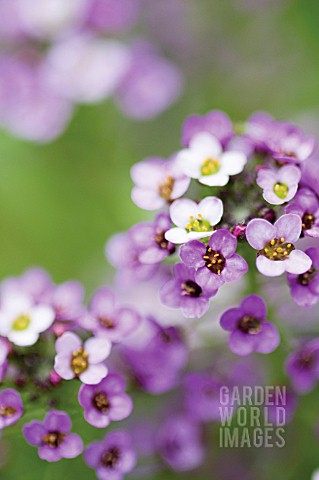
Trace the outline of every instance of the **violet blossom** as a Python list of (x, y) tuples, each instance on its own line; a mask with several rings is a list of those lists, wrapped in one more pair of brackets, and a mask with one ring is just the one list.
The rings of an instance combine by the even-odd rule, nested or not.
[(287, 280), (289, 284), (292, 297), (297, 304), (302, 307), (309, 307), (314, 305), (318, 302), (319, 298), (319, 247), (310, 247), (305, 252), (312, 261), (311, 267), (303, 274), (296, 275), (288, 273), (287, 276)]
[(319, 338), (315, 338), (303, 343), (294, 351), (289, 354), (286, 361), (286, 372), (290, 378), (293, 387), (296, 392), (300, 394), (308, 393), (310, 391), (314, 388), (319, 379)]
[(301, 188), (297, 193), (292, 202), (286, 207), (285, 212), (290, 213), (297, 214), (301, 218), (302, 222), (302, 233), (306, 236), (318, 238), (319, 236), (319, 201), (317, 195), (311, 190), (307, 188)]
[(229, 117), (222, 111), (215, 110), (203, 115), (190, 115), (185, 121), (182, 128), (182, 143), (184, 147), (189, 147), (190, 144), (193, 137), (198, 134), (204, 132), (208, 133), (217, 139), (224, 148), (234, 135), (233, 126)]
[(6, 427), (10, 426), (14, 424), (19, 420), (23, 413), (23, 405), (21, 397), (18, 392), (12, 389), (8, 388), (0, 392), (0, 430)]
[(263, 190), (263, 198), (269, 203), (275, 205), (279, 205), (289, 201), (295, 196), (301, 176), (299, 168), (293, 165), (285, 165), (277, 170), (266, 168), (259, 169), (256, 182)]

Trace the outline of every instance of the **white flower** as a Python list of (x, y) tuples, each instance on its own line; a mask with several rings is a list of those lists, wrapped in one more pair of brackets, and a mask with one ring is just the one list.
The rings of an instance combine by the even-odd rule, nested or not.
[(317, 470), (316, 470), (313, 474), (311, 478), (311, 480), (319, 480), (319, 469)]
[(39, 337), (40, 333), (48, 329), (52, 324), (54, 322), (55, 316), (54, 310), (50, 307), (45, 305), (35, 305), (29, 297), (23, 296), (10, 295), (9, 297), (4, 298), (0, 312), (0, 335), (7, 337), (10, 341), (19, 346), (29, 346), (35, 344)]
[(229, 180), (229, 176), (239, 174), (243, 169), (247, 161), (246, 155), (242, 152), (234, 150), (223, 152), (222, 147), (216, 138), (205, 131), (194, 136), (191, 141), (188, 149), (181, 150), (177, 155), (177, 161), (183, 173), (192, 178), (198, 179), (200, 183), (210, 186), (225, 186)]
[(177, 227), (169, 230), (165, 233), (165, 238), (172, 243), (179, 244), (195, 239), (205, 238), (212, 235), (215, 232), (213, 226), (219, 223), (223, 214), (223, 203), (219, 198), (211, 196), (213, 197), (207, 197), (198, 204), (190, 199), (181, 199), (174, 201), (170, 208), (170, 214), (172, 221)]

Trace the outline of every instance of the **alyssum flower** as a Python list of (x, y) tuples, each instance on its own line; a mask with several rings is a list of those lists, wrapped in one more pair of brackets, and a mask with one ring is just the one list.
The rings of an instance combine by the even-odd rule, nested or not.
[(214, 231), (214, 226), (220, 222), (223, 214), (223, 203), (219, 198), (211, 196), (205, 198), (197, 204), (197, 203), (189, 199), (180, 199), (175, 201), (170, 207), (170, 216), (176, 227), (169, 229), (165, 234), (165, 238), (170, 242), (177, 244), (181, 244), (193, 239), (198, 239), (208, 237), (212, 235)]
[(297, 393), (302, 394), (309, 392), (314, 388), (319, 379), (319, 338), (312, 338), (311, 340), (304, 342), (294, 351), (293, 351), (288, 355), (285, 366), (286, 372), (290, 378), (294, 389)]
[(225, 330), (231, 332), (228, 340), (231, 351), (242, 356), (248, 355), (253, 352), (257, 352), (265, 354), (272, 352), (278, 347), (280, 340), (279, 334), (275, 326), (271, 323), (266, 321), (267, 309), (265, 302), (259, 295), (249, 295), (243, 299), (239, 307), (229, 309), (224, 312), (220, 320), (221, 327)]
[(70, 332), (65, 332), (56, 342), (56, 350), (57, 354), (55, 360), (54, 369), (62, 378), (68, 380), (77, 377), (84, 383), (89, 384), (97, 384), (106, 376), (108, 371), (103, 362), (109, 356), (111, 349), (111, 342), (104, 336), (90, 338), (83, 343), (79, 336)]
[(197, 240), (193, 240), (185, 244), (181, 247), (180, 254), (181, 259), (187, 266), (196, 268), (195, 279), (198, 283), (204, 287), (209, 287), (213, 289), (217, 289), (224, 283), (237, 280), (248, 271), (248, 266), (246, 262), (240, 255), (236, 254), (237, 240), (235, 236), (225, 229), (218, 229), (210, 238), (207, 246), (203, 243)]
[(300, 217), (294, 214), (284, 214), (273, 225), (269, 222), (263, 219), (254, 219), (249, 222), (246, 229), (246, 237), (250, 245), (258, 251), (256, 263), (258, 270), (263, 274), (271, 277), (280, 275), (286, 271), (293, 274), (302, 274), (311, 268), (311, 260), (306, 253), (300, 250), (296, 249), (294, 244), (300, 237), (302, 226)]
[(181, 151), (177, 154), (176, 160), (182, 172), (189, 177), (197, 179), (202, 184), (210, 186), (225, 186), (229, 180), (229, 176), (240, 174), (247, 162), (247, 157), (243, 152), (235, 150), (231, 150), (223, 152), (222, 147), (216, 138), (206, 132), (202, 132), (195, 135), (190, 142), (189, 148)]
[(288, 273), (287, 276), (287, 280), (289, 284), (292, 297), (297, 304), (303, 307), (309, 307), (317, 303), (319, 299), (319, 247), (310, 247), (305, 252), (313, 262), (309, 270), (304, 273), (299, 275)]
[(305, 236), (314, 237), (319, 237), (319, 201), (317, 196), (311, 189), (305, 188), (301, 188), (297, 193), (292, 202), (286, 207), (285, 211), (288, 215), (288, 213), (293, 213), (299, 215), (302, 221), (302, 231)]
[(23, 405), (22, 400), (19, 394), (13, 389), (6, 389), (0, 392), (0, 430), (11, 425), (15, 423), (19, 420), (23, 413)]
[(299, 180), (300, 182), (301, 174), (299, 168), (293, 165), (286, 165), (277, 170), (267, 168), (259, 170), (256, 182), (263, 190), (263, 196), (266, 201), (274, 205), (279, 205), (289, 201), (293, 198), (297, 191)]

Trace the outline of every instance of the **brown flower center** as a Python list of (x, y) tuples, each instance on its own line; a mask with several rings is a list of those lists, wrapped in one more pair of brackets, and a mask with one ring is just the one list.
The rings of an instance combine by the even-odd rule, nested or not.
[(47, 445), (51, 448), (56, 448), (60, 446), (66, 438), (66, 434), (56, 431), (51, 431), (53, 432), (49, 432), (42, 438), (43, 443)]
[(166, 180), (160, 185), (158, 189), (160, 197), (167, 201), (170, 200), (173, 189), (174, 188), (175, 180), (173, 177), (169, 176), (167, 176)]
[(285, 239), (286, 238), (282, 237), (278, 239), (276, 238), (267, 243), (263, 249), (259, 251), (259, 254), (263, 255), (271, 260), (285, 260), (289, 255), (295, 248), (292, 243), (285, 243)]
[(182, 295), (184, 295), (194, 297), (200, 297), (202, 294), (202, 288), (195, 282), (191, 280), (189, 280), (182, 283)]
[(310, 268), (308, 271), (303, 274), (300, 274), (298, 277), (297, 281), (300, 285), (304, 286), (308, 286), (310, 282), (314, 279), (317, 273), (315, 269), (314, 268)]
[(114, 447), (112, 448), (111, 448), (102, 455), (101, 460), (102, 465), (108, 468), (114, 468), (115, 466), (118, 462), (120, 458), (120, 452), (118, 448)]
[(106, 413), (109, 411), (110, 407), (110, 403), (106, 395), (102, 392), (97, 392), (93, 398), (92, 403), (94, 407), (102, 413)]
[(100, 324), (103, 328), (109, 329), (113, 329), (115, 327), (115, 323), (114, 322), (111, 318), (107, 317), (104, 317), (102, 316), (98, 318), (98, 320)]
[(238, 326), (239, 330), (246, 334), (251, 334), (253, 335), (259, 333), (260, 329), (260, 321), (254, 317), (253, 317), (249, 315), (244, 315), (240, 320), (238, 324)]
[(71, 368), (75, 375), (79, 375), (85, 371), (86, 371), (89, 365), (88, 358), (88, 354), (83, 350), (85, 349), (81, 348), (73, 352), (71, 362)]
[(311, 353), (305, 353), (299, 358), (299, 362), (300, 367), (306, 369), (311, 368), (314, 362), (314, 355)]
[(307, 213), (305, 213), (302, 218), (302, 226), (303, 230), (308, 230), (312, 228), (315, 222), (315, 218), (313, 214)]
[(204, 258), (206, 267), (214, 273), (218, 275), (220, 275), (224, 268), (226, 264), (226, 260), (224, 256), (220, 253), (214, 250), (213, 250), (209, 247), (207, 247), (206, 254), (202, 257)]
[(4, 406), (4, 405), (0, 407), (0, 416), (5, 417), (9, 417), (15, 414), (17, 411), (18, 410), (11, 406)]

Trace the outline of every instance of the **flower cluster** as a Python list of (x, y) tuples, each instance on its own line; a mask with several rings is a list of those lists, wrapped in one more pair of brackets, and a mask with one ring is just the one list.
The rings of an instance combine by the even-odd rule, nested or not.
[[(46, 142), (58, 136), (68, 123), (75, 105), (81, 103), (95, 103), (112, 96), (126, 116), (139, 120), (148, 119), (157, 116), (177, 99), (183, 89), (183, 76), (174, 63), (160, 55), (157, 48), (144, 39), (134, 39), (133, 29), (142, 23), (142, 2), (138, 0), (46, 0), (14, 0), (0, 3), (0, 40), (2, 48), (0, 60), (0, 124), (16, 135), (31, 140)], [(132, 37), (128, 42), (120, 39), (129, 33)]]
[[(262, 385), (266, 376), (260, 361), (279, 348), (286, 361), (275, 381), (287, 387), (287, 404), (274, 405), (268, 416), (276, 424), (276, 408), (286, 408), (286, 422), (291, 420), (298, 403), (298, 395), (308, 393), (319, 382), (319, 340), (301, 327), (291, 329), (292, 336), (285, 338), (285, 332), (294, 316), (288, 312), (291, 305), (295, 313), (304, 315), (319, 302), (319, 191), (315, 141), (291, 123), (277, 121), (265, 113), (254, 114), (244, 125), (234, 125), (225, 113), (214, 111), (202, 116), (194, 115), (187, 119), (182, 130), (182, 148), (167, 159), (150, 157), (132, 167), (132, 200), (141, 208), (155, 212), (154, 218), (134, 225), (125, 233), (116, 234), (106, 245), (106, 255), (116, 270), (115, 287), (103, 286), (97, 289), (86, 305), (83, 285), (73, 280), (55, 286), (49, 275), (41, 269), (30, 269), (20, 277), (5, 279), (0, 286), (0, 380), (6, 387), (0, 391), (0, 431), (23, 420), (25, 410), (31, 414), (33, 399), (45, 399), (46, 414), (43, 421), (35, 419), (23, 425), (23, 433), (28, 443), (37, 447), (40, 458), (50, 462), (83, 454), (85, 462), (101, 480), (112, 478), (119, 480), (135, 467), (158, 470), (162, 465), (181, 472), (198, 468), (204, 461), (203, 433), (207, 423), (220, 421), (220, 390), (222, 386), (245, 385)], [(75, 403), (86, 423), (98, 429), (107, 429), (101, 440), (84, 445), (81, 435), (73, 431), (71, 420)], [(148, 394), (153, 398), (139, 411), (139, 396)], [(70, 408), (64, 391), (75, 392), (76, 397)], [(113, 422), (124, 421), (120, 430), (113, 429)]]

